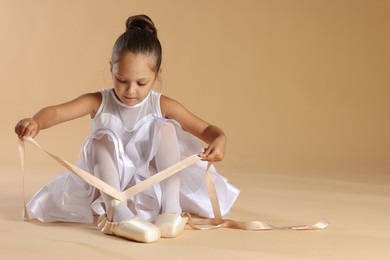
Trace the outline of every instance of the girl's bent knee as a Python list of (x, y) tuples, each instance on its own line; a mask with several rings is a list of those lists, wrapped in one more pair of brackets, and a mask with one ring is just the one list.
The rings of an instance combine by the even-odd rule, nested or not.
[(107, 158), (107, 156), (114, 158), (115, 149), (115, 145), (112, 139), (109, 135), (105, 134), (102, 135), (91, 140), (91, 152), (93, 160), (96, 164), (97, 161), (102, 161), (102, 158)]
[(175, 134), (176, 136), (176, 130), (174, 126), (170, 123), (165, 122), (160, 124), (160, 130), (163, 135), (166, 134)]
[(112, 140), (112, 137), (106, 134), (102, 134), (101, 136), (93, 138), (91, 142), (91, 145), (95, 148), (103, 148), (103, 147), (107, 148), (111, 148), (115, 145), (114, 144)]

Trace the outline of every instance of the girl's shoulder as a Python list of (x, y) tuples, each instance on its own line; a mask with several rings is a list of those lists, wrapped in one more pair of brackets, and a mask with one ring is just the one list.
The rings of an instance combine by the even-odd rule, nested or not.
[(181, 113), (181, 111), (186, 110), (186, 108), (180, 103), (174, 99), (167, 96), (161, 94), (160, 99), (160, 104), (162, 115), (165, 117), (171, 118), (172, 114)]
[(78, 99), (83, 102), (86, 106), (90, 108), (90, 113), (91, 116), (93, 119), (100, 109), (102, 103), (105, 98), (105, 96), (103, 92), (100, 91), (94, 92), (84, 94), (79, 97)]

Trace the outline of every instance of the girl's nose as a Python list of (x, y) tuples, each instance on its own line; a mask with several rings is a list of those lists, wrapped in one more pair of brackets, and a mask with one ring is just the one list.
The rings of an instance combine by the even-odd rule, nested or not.
[(132, 94), (133, 93), (135, 93), (136, 88), (135, 84), (133, 84), (129, 83), (126, 88), (126, 91)]

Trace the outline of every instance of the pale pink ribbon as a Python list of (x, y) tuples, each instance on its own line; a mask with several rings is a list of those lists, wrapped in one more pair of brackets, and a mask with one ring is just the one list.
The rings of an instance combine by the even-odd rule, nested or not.
[[(197, 155), (192, 155), (160, 172), (137, 184), (122, 192), (119, 191), (88, 172), (64, 160), (41, 147), (33, 138), (27, 138), (26, 141), (34, 145), (47, 154), (59, 163), (91, 185), (103, 192), (127, 204), (127, 198), (131, 197), (156, 184), (202, 159)], [(243, 222), (222, 218), (219, 202), (210, 169), (211, 163), (209, 162), (206, 169), (205, 180), (215, 218), (197, 220), (196, 224), (190, 213), (183, 213), (183, 215), (188, 216), (188, 224), (191, 228), (200, 230), (224, 227), (234, 228), (253, 231), (258, 230), (286, 229), (299, 230), (319, 230), (324, 229), (328, 226), (328, 222), (324, 219), (311, 226), (303, 225), (299, 226), (277, 227), (272, 226), (260, 221), (249, 221)], [(23, 173), (23, 186), (24, 208), (25, 217), (28, 221), (29, 217), (25, 201), (24, 187), (25, 165), (25, 147), (24, 142), (20, 140), (18, 145)], [(199, 227), (199, 225), (207, 225), (207, 227)]]

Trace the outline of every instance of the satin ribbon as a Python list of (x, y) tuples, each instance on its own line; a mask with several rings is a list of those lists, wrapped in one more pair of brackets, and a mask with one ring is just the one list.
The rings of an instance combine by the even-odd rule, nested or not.
[[(119, 191), (88, 172), (64, 160), (41, 147), (33, 138), (30, 137), (24, 140), (34, 145), (47, 154), (59, 163), (91, 185), (103, 192), (127, 204), (127, 198), (131, 197), (173, 175), (191, 165), (202, 159), (197, 155), (192, 155), (177, 163), (122, 192)], [(323, 219), (313, 225), (308, 226), (306, 225), (281, 227), (275, 227), (260, 221), (250, 221), (242, 222), (223, 218), (220, 210), (220, 206), (210, 169), (212, 163), (209, 162), (206, 169), (205, 180), (211, 203), (214, 215), (214, 218), (202, 219), (195, 222), (190, 214), (185, 212), (183, 215), (188, 217), (188, 224), (191, 228), (199, 230), (212, 229), (222, 227), (226, 227), (253, 231), (278, 229), (279, 230), (289, 229), (294, 230), (317, 230), (324, 229), (328, 226), (328, 222)], [(28, 220), (29, 216), (25, 200), (24, 182), (25, 170), (25, 146), (23, 141), (19, 140), (18, 146), (19, 150), (23, 175), (23, 188), (24, 210), (24, 217)]]

